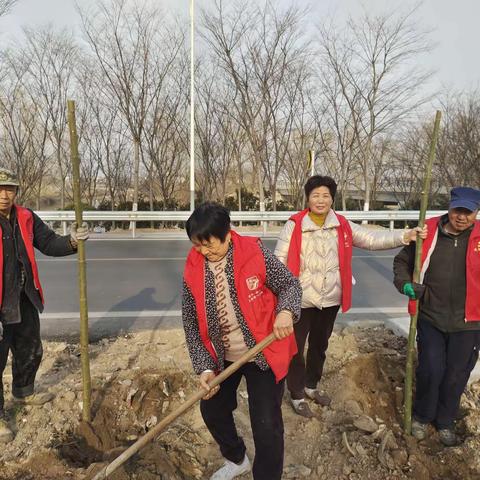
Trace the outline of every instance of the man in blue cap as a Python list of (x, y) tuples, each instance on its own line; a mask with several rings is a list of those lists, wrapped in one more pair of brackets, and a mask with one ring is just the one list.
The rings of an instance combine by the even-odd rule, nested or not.
[(451, 200), (447, 214), (427, 220), (428, 234), (422, 248), (422, 265), (419, 284), (412, 283), (415, 250), (415, 246), (405, 246), (394, 259), (394, 283), (398, 290), (412, 300), (419, 299), (418, 332), (417, 340), (418, 354), (418, 366), (416, 372), (416, 391), (413, 409), (412, 435), (420, 441), (426, 437), (428, 423), (433, 424), (438, 431), (440, 441), (447, 446), (454, 446), (460, 442), (455, 432), (455, 420), (458, 414), (460, 399), (479, 355), (480, 339), (480, 221), (476, 220), (480, 204), (480, 190), (467, 187), (456, 187), (451, 190)]

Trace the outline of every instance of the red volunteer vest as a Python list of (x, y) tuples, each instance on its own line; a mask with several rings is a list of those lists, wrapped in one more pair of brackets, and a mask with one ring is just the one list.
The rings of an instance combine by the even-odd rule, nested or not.
[[(335, 212), (335, 214), (340, 224), (337, 228), (339, 264), (341, 280), (342, 294), (342, 313), (347, 311), (351, 308), (352, 292), (352, 265), (353, 241), (351, 228), (347, 219)], [(309, 210), (308, 208), (290, 217), (290, 220), (294, 221), (295, 225), (290, 242), (287, 260), (287, 266), (294, 275), (298, 277), (300, 273), (300, 256), (302, 240), (302, 229), (301, 227), (303, 218), (308, 214)]]
[[(476, 221), (470, 236), (466, 257), (466, 292), (465, 315), (465, 321), (480, 321), (480, 221)], [(422, 283), (426, 271), (438, 237), (438, 225), (441, 217), (434, 217), (425, 221), (428, 227), (428, 234), (422, 246), (420, 283)], [(416, 311), (417, 302), (414, 300), (410, 300), (408, 306), (409, 314), (414, 315)]]
[[(243, 237), (231, 230), (233, 249), (233, 260), (234, 278), (239, 305), (243, 316), (257, 344), (272, 332), (275, 318), (275, 311), (277, 300), (273, 292), (266, 287), (266, 272), (265, 261), (257, 239), (252, 237)], [(211, 340), (209, 336), (206, 310), (205, 289), (205, 271), (206, 265), (205, 258), (192, 247), (187, 258), (184, 273), (185, 281), (194, 297), (201, 339), (211, 356), (217, 361), (218, 357)], [(293, 333), (287, 338), (275, 341), (263, 351), (266, 360), (275, 375), (277, 382), (286, 376), (291, 359), (298, 351)]]
[[(15, 205), (17, 220), (19, 227), (21, 236), (24, 243), (32, 270), (34, 283), (35, 287), (39, 292), (42, 303), (44, 303), (43, 293), (39, 279), (38, 268), (36, 263), (33, 242), (34, 236), (33, 227), (34, 223), (33, 219), (33, 215), (31, 211), (25, 208)], [(3, 242), (0, 240), (0, 306), (1, 308), (3, 297)], [(0, 237), (2, 233), (0, 226)]]

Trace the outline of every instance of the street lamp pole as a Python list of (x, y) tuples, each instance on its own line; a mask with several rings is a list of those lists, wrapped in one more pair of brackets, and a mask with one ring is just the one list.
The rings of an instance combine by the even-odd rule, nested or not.
[(195, 147), (194, 140), (195, 142), (194, 107), (195, 100), (194, 95), (195, 94), (194, 87), (194, 67), (195, 69), (194, 60), (194, 0), (190, 0), (190, 52), (191, 56), (190, 75), (190, 210), (193, 211), (195, 207), (195, 160), (194, 162)]

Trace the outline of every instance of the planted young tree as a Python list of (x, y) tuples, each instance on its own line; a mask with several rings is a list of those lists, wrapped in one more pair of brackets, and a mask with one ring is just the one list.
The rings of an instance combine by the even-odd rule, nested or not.
[[(83, 404), (82, 417), (85, 422), (90, 422), (91, 418), (91, 383), (89, 353), (89, 336), (88, 315), (87, 292), (86, 261), (84, 240), (79, 240), (77, 248), (78, 250), (79, 296), (80, 310), (80, 344), (83, 392)], [(75, 112), (75, 102), (69, 99), (68, 104), (68, 124), (70, 136), (70, 150), (72, 166), (75, 213), (76, 222), (78, 227), (83, 226), (83, 218), (80, 183), (80, 162), (78, 146), (78, 139)]]
[[(417, 325), (418, 313), (418, 300), (415, 300), (415, 310), (411, 315), (407, 351), (405, 381), (404, 402), (404, 429), (407, 434), (411, 434), (412, 416), (413, 365), (415, 356), (415, 346)], [(421, 201), (418, 226), (423, 228), (425, 224), (426, 213), (430, 189), (432, 167), (435, 159), (435, 152), (440, 125), (441, 117), (441, 112), (437, 110), (433, 131), (428, 158), (425, 168), (423, 187), (421, 194)], [(418, 236), (416, 243), (415, 250), (415, 260), (413, 276), (413, 283), (420, 283), (421, 260), (423, 240)]]

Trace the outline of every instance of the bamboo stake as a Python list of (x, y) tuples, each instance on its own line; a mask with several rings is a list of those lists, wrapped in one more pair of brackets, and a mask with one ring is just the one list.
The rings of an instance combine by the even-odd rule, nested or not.
[[(86, 263), (85, 247), (84, 240), (79, 240), (77, 249), (78, 255), (78, 272), (80, 304), (80, 345), (83, 387), (83, 404), (82, 419), (87, 422), (90, 422), (91, 416), (91, 383), (89, 359), (89, 349), (88, 315), (87, 294)], [(72, 100), (67, 100), (68, 119), (73, 180), (73, 184), (75, 211), (75, 215), (77, 227), (80, 227), (83, 223), (83, 219), (80, 189), (80, 163), (78, 149), (78, 140), (75, 113), (75, 102)]]
[[(104, 480), (112, 473), (142, 448), (157, 437), (161, 431), (162, 431), (175, 420), (184, 413), (205, 396), (206, 392), (203, 387), (189, 398), (177, 409), (166, 417), (150, 431), (138, 440), (113, 461), (96, 474), (93, 480)], [(273, 333), (272, 333), (247, 352), (238, 360), (224, 370), (211, 381), (209, 385), (213, 388), (224, 381), (236, 371), (262, 351), (276, 339)]]
[[(411, 315), (408, 341), (406, 367), (404, 401), (404, 432), (411, 435), (412, 413), (413, 364), (415, 355), (415, 344), (418, 314), (418, 299), (415, 302), (415, 313)], [(425, 167), (425, 172), (423, 188), (421, 194), (421, 202), (418, 225), (423, 228), (425, 224), (425, 220), (429, 194), (430, 193), (431, 173), (434, 159), (441, 118), (441, 112), (437, 110), (427, 163)], [(413, 276), (413, 283), (419, 283), (423, 240), (417, 236), (415, 255), (415, 262)]]

